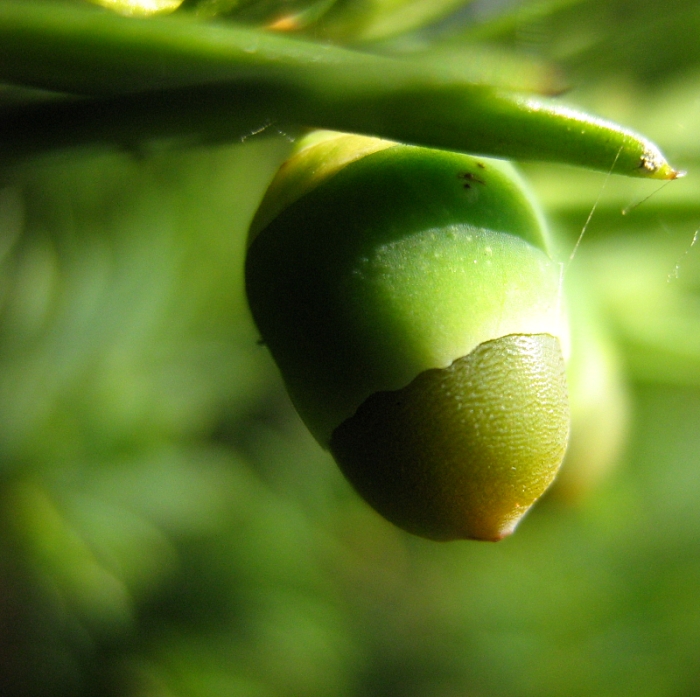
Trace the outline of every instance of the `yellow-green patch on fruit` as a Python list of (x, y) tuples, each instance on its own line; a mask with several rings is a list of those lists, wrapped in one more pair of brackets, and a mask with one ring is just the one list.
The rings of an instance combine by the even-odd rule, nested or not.
[(287, 207), (347, 165), (370, 154), (394, 146), (394, 142), (364, 136), (344, 134), (332, 131), (315, 131), (302, 140), (292, 157), (283, 163), (278, 174), (268, 188), (250, 226), (248, 244), (252, 242), (256, 235)]
[(463, 538), (498, 540), (511, 533), (522, 516), (549, 486), (563, 458), (567, 443), (569, 416), (564, 360), (557, 340), (549, 334), (512, 335), (486, 342), (448, 368), (425, 371), (403, 390), (374, 393), (351, 418), (336, 429), (331, 440), (331, 451), (348, 479), (372, 506), (392, 522), (413, 533), (436, 540)]

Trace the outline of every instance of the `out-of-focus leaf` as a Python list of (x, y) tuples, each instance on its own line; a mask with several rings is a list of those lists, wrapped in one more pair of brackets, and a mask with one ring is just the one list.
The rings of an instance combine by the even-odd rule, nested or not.
[(263, 25), (276, 31), (289, 32), (305, 31), (308, 35), (343, 43), (376, 42), (407, 33), (443, 19), (459, 9), (470, 4), (473, 0), (184, 0), (183, 9), (193, 9), (197, 16), (207, 18), (226, 16), (238, 22)]
[(460, 9), (471, 4), (474, 0), (370, 0), (350, 1), (345, 0), (336, 3), (327, 14), (323, 15), (320, 22), (312, 28), (322, 36), (330, 39), (357, 43), (367, 43), (387, 40), (443, 20)]
[(660, 234), (655, 229), (643, 235), (638, 230), (634, 246), (622, 237), (590, 246), (587, 271), (591, 283), (598, 287), (623, 349), (627, 368), (633, 377), (642, 382), (665, 382), (678, 385), (700, 385), (700, 245), (698, 241), (700, 234), (690, 229), (682, 234), (676, 226), (673, 234)]
[(55, 590), (68, 613), (73, 614), (97, 630), (109, 633), (122, 629), (133, 621), (132, 599), (124, 582), (104, 566), (99, 557), (42, 487), (32, 482), (20, 482), (7, 490), (3, 502), (3, 513), (11, 522), (10, 530), (21, 545), (42, 585)]
[(209, 19), (220, 16), (226, 16), (245, 24), (265, 25), (277, 31), (294, 32), (304, 28), (315, 22), (327, 12), (338, 0), (184, 0), (183, 9), (193, 9), (196, 16), (205, 19)]
[[(266, 182), (286, 150), (284, 144), (271, 140), (212, 153), (188, 151), (179, 167), (165, 157), (151, 156), (149, 163), (124, 153), (93, 153), (81, 159), (58, 158), (40, 168), (15, 171), (12, 188), (3, 189), (0, 221), (14, 252), (4, 260), (0, 300), (3, 321), (0, 337), (4, 368), (0, 375), (0, 449), (5, 470), (28, 460), (48, 462), (87, 457), (91, 447), (102, 452), (143, 436), (148, 442), (177, 433), (197, 433), (210, 428), (222, 404), (234, 412), (254, 392), (261, 378), (253, 367), (259, 352), (253, 327), (236, 323), (248, 315), (242, 295), (242, 265), (239, 260), (247, 223)], [(231, 186), (250, 200), (229, 196)], [(208, 232), (192, 237), (192, 229)]]
[(173, 12), (182, 4), (182, 0), (91, 0), (89, 1), (126, 16), (149, 16)]
[(700, 53), (694, 40), (700, 21), (700, 12), (694, 0), (671, 0), (665, 4), (653, 0), (585, 0), (547, 0), (525, 3), (517, 11), (503, 13), (494, 21), (468, 24), (461, 35), (466, 39), (497, 40), (505, 44), (525, 48), (566, 68), (574, 83), (597, 81), (610, 73), (620, 72), (646, 83), (661, 85), (669, 74), (682, 73), (698, 64)]

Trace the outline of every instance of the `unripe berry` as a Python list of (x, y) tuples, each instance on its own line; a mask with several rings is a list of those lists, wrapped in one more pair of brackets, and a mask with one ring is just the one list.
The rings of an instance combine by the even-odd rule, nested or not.
[(545, 225), (511, 165), (484, 158), (408, 146), (363, 137), (324, 133), (314, 135), (280, 170), (252, 225), (246, 264), (246, 288), (253, 317), (282, 374), (293, 403), (319, 443), (330, 450), (348, 479), (374, 508), (405, 530), (433, 539), (470, 538), (496, 540), (510, 533), (522, 516), (551, 483), (564, 455), (570, 425), (562, 344), (567, 344), (562, 307), (560, 266), (549, 258)]

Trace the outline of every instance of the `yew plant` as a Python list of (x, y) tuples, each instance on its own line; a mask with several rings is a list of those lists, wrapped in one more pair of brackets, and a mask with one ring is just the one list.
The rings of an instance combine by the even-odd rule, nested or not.
[(559, 0), (494, 3), (470, 0), (0, 0), (0, 574), (0, 693), (9, 697), (276, 695), (639, 695), (696, 694), (696, 565), (700, 384), (700, 208), (695, 186), (700, 11), (691, 1)]

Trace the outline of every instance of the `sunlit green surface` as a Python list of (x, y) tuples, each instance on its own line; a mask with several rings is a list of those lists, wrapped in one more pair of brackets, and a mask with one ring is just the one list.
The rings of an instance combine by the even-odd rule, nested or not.
[(466, 543), (442, 545), (411, 538), (386, 523), (359, 500), (294, 415), (264, 347), (259, 346), (242, 297), (242, 261), (247, 223), (289, 143), (271, 127), (245, 144), (168, 152), (134, 146), (123, 152), (84, 149), (3, 170), (0, 191), (0, 362), (0, 453), (2, 457), (0, 564), (0, 693), (13, 697), (385, 696), (574, 697), (694, 697), (699, 693), (700, 588), (700, 431), (700, 243), (692, 244), (700, 219), (697, 189), (698, 57), (696, 3), (564, 3), (548, 18), (517, 11), (497, 33), (517, 48), (564, 60), (576, 80), (568, 99), (652, 136), (688, 175), (624, 216), (620, 212), (660, 186), (548, 165), (526, 168), (568, 256), (602, 188), (601, 199), (574, 260), (583, 292), (597, 301), (620, 354), (632, 403), (631, 437), (617, 469), (575, 507), (552, 497), (538, 505), (509, 540), (493, 545)]
[(290, 39), (277, 32), (251, 29), (179, 15), (168, 18), (129, 18), (61, 2), (0, 0), (0, 81), (57, 92), (65, 98), (24, 109), (5, 105), (0, 127), (6, 134), (6, 156), (86, 142), (137, 144), (155, 136), (214, 138), (226, 134), (228, 141), (247, 137), (239, 122), (253, 122), (256, 134), (275, 125), (285, 128), (316, 127), (383, 137), (411, 144), (499, 157), (560, 162), (635, 176), (667, 180), (679, 175), (653, 142), (617, 124), (525, 93), (529, 87), (505, 89), (504, 84), (475, 78), (475, 70), (459, 70), (458, 61), (429, 57), (426, 62), (344, 49), (325, 42)]

